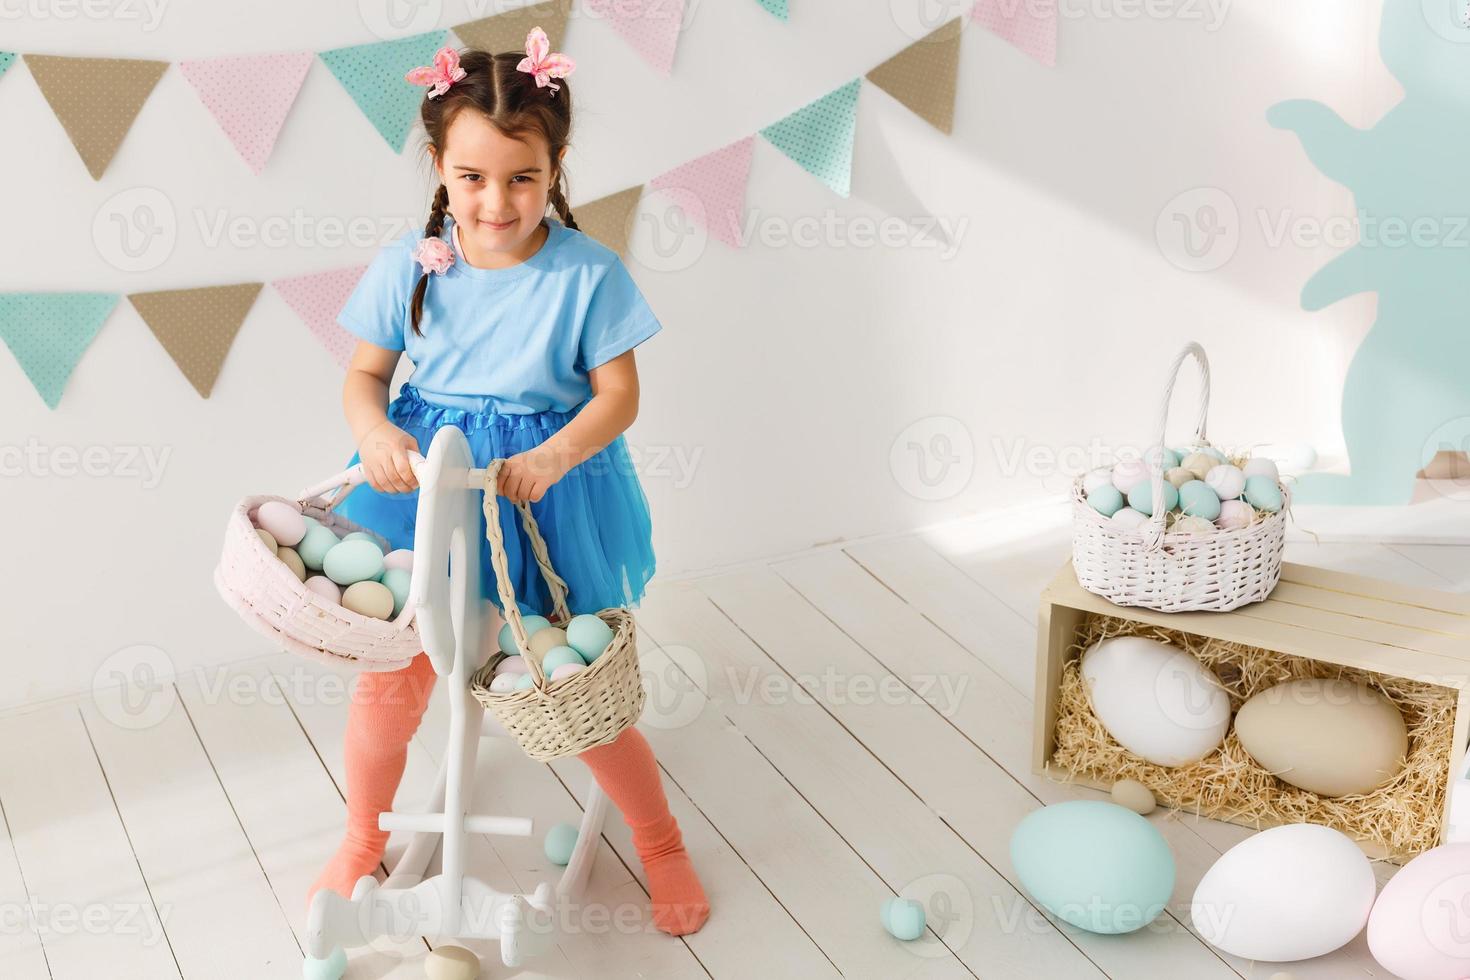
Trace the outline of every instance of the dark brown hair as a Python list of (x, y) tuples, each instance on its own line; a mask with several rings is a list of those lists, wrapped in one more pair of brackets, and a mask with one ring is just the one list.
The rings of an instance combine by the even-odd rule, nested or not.
[[(479, 112), (506, 137), (523, 140), (534, 133), (543, 137), (548, 147), (553, 177), (548, 197), (564, 226), (578, 229), (566, 198), (564, 169), (560, 164), (559, 153), (568, 145), (572, 114), (572, 93), (567, 78), (554, 80), (561, 88), (553, 95), (550, 87), (538, 87), (532, 74), (516, 69), (525, 52), (490, 53), (471, 49), (461, 52), (459, 62), (466, 74), (444, 93), (432, 99), (424, 97), (420, 114), (428, 142), (442, 162), (449, 126), (462, 110)], [(434, 196), (424, 235), (430, 238), (442, 235), (449, 197), (447, 186), (441, 182)], [(430, 274), (422, 273), (411, 300), (411, 321), (415, 333), (421, 337), (420, 320)]]

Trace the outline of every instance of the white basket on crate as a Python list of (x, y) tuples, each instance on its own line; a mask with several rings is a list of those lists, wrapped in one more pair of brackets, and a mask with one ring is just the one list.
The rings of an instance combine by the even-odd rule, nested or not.
[[(293, 503), (341, 536), (363, 530), (387, 551), (387, 542), (378, 534), (334, 513), (351, 489), (366, 480), (360, 463), (318, 484), (302, 491), (295, 500), (273, 495), (246, 496), (236, 503), (229, 516), (221, 558), (213, 574), (219, 594), (249, 625), (278, 643), (285, 650), (320, 661), (377, 672), (405, 668), (422, 649), (411, 601), (390, 621), (358, 614), (307, 588), (288, 566), (272, 553), (251, 523), (251, 513), (268, 500)], [(423, 460), (420, 455), (410, 454), (415, 473)], [(323, 495), (336, 491), (329, 499)]]
[[(1139, 528), (1131, 529), (1115, 524), (1088, 504), (1082, 475), (1073, 483), (1073, 568), (1082, 587), (1119, 605), (1141, 607), (1163, 612), (1226, 611), (1267, 598), (1280, 579), (1290, 489), (1281, 485), (1283, 505), (1279, 511), (1240, 529), (1220, 529), (1207, 534), (1166, 533), (1167, 516), (1162, 506), (1164, 477), (1161, 453), (1146, 453), (1151, 480), (1153, 515)], [(1210, 375), (1205, 351), (1192, 341), (1176, 356), (1164, 390), (1156, 446), (1164, 446), (1170, 398), (1181, 366), (1187, 357), (1194, 356), (1202, 376), (1199, 417), (1192, 446), (1209, 447), (1206, 432), (1210, 392)]]

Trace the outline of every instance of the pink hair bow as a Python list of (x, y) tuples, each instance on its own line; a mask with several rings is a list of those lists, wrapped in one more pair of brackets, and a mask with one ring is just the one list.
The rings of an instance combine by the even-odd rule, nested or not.
[(517, 69), (534, 75), (538, 87), (550, 87), (553, 96), (561, 88), (550, 80), (553, 78), (562, 78), (571, 74), (575, 69), (575, 61), (563, 53), (551, 53), (549, 40), (544, 31), (538, 26), (533, 28), (527, 35), (526, 44), (526, 56), (517, 64)]
[(467, 72), (459, 66), (459, 53), (451, 46), (444, 46), (435, 55), (433, 65), (414, 68), (405, 75), (406, 81), (418, 85), (431, 86), (426, 97), (431, 99), (443, 94), (454, 83), (464, 78)]

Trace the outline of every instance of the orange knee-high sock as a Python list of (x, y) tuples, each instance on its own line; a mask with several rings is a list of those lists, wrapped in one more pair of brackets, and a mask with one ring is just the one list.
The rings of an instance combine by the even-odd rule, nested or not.
[(379, 814), (391, 808), (407, 762), (407, 745), (419, 726), (437, 678), (429, 657), (421, 652), (404, 668), (394, 671), (361, 673), (357, 676), (344, 740), (345, 754), (347, 821), (346, 834), (337, 851), (306, 895), (308, 909), (315, 893), (324, 886), (348, 898), (358, 878), (373, 873), (381, 861), (390, 833), (378, 829)]
[(599, 786), (619, 808), (632, 833), (632, 840), (648, 878), (654, 921), (658, 928), (674, 936), (696, 932), (708, 918), (710, 906), (683, 844), (679, 827), (669, 808), (656, 759), (644, 735), (634, 727), (629, 727), (610, 743), (585, 750), (577, 755), (590, 767)]

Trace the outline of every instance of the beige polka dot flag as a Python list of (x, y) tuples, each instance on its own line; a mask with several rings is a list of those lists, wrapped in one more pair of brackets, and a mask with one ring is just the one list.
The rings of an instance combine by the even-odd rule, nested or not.
[(232, 343), (263, 285), (259, 282), (245, 284), (129, 294), (129, 300), (188, 380), (203, 397), (208, 398)]
[(94, 181), (101, 178), (151, 92), (168, 66), (168, 62), (130, 59), (82, 58), (25, 54), (24, 61), (60, 123), (73, 143)]

